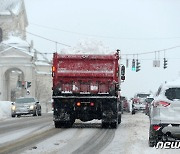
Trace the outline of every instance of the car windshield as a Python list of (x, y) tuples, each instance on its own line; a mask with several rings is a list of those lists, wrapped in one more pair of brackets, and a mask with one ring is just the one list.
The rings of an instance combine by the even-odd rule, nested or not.
[(121, 95), (121, 100), (127, 100), (126, 97), (122, 96)]
[(153, 98), (146, 98), (146, 102), (149, 103), (150, 103), (155, 99)]
[(151, 94), (137, 94), (137, 97), (144, 98), (149, 96)]
[(14, 102), (19, 103), (27, 103), (34, 102), (36, 100), (33, 98), (22, 98), (20, 99), (16, 99), (16, 101)]
[(180, 88), (170, 88), (166, 90), (165, 95), (169, 100), (178, 99), (180, 99)]

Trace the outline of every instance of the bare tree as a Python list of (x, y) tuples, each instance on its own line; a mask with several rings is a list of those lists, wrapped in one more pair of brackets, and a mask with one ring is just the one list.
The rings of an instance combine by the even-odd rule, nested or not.
[(43, 106), (46, 110), (47, 113), (48, 111), (49, 105), (50, 105), (49, 101), (51, 100), (51, 94), (52, 96), (51, 91), (49, 88), (51, 87), (47, 87), (47, 84), (46, 84), (41, 80), (40, 79), (36, 81), (36, 91), (35, 95), (37, 99), (41, 102)]

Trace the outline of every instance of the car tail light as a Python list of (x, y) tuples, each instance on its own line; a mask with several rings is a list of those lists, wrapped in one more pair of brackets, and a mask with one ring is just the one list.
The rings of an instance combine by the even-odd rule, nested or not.
[(171, 104), (169, 102), (161, 101), (157, 101), (159, 102), (154, 102), (154, 105), (155, 107), (160, 106), (167, 107)]
[(162, 127), (158, 125), (154, 125), (153, 128), (156, 132), (157, 131)]
[(133, 102), (138, 103), (139, 103), (140, 99), (139, 101), (139, 98), (135, 98), (134, 97)]
[(76, 105), (76, 106), (80, 107), (81, 106), (81, 102), (77, 102)]
[(95, 105), (94, 102), (90, 102), (90, 106), (94, 106)]

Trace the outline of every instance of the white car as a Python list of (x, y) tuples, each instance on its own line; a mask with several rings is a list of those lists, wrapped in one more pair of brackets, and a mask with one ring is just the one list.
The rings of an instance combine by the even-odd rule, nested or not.
[(159, 141), (175, 141), (180, 139), (180, 80), (175, 80), (177, 81), (168, 82), (160, 86), (154, 98), (154, 100), (151, 105), (150, 116), (150, 120), (149, 139), (149, 146), (152, 147), (156, 145)]
[(11, 115), (12, 117), (24, 115), (31, 114), (34, 116), (41, 116), (41, 106), (39, 102), (34, 98), (28, 97), (29, 98), (21, 97), (23, 98), (19, 98), (15, 100), (15, 103), (12, 103), (11, 110)]
[(134, 104), (135, 111), (136, 110), (145, 110), (146, 106), (146, 104), (144, 103), (138, 103)]
[(137, 103), (141, 104), (145, 102), (145, 99), (149, 96), (151, 95), (149, 93), (145, 93), (141, 92), (142, 93), (138, 93), (134, 96), (133, 100), (133, 103)]

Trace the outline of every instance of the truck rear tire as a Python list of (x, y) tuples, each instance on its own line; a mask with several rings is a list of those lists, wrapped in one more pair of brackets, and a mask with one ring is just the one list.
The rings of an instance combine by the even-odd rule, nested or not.
[(72, 126), (74, 122), (74, 121), (58, 122), (56, 121), (54, 122), (55, 128), (60, 128), (65, 127), (63, 128), (68, 128), (72, 127)]
[(118, 125), (117, 122), (111, 122), (110, 126), (112, 127), (110, 128), (117, 128)]
[(108, 128), (109, 127), (109, 123), (105, 122), (102, 122), (102, 128)]
[(65, 128), (71, 128), (74, 122), (70, 121), (69, 122), (65, 122), (64, 125)]
[(121, 113), (118, 117), (118, 124), (122, 123), (121, 122)]
[(54, 122), (55, 128), (61, 128), (61, 123), (59, 122), (54, 121), (56, 122)]

